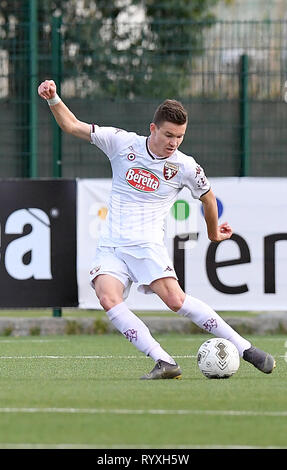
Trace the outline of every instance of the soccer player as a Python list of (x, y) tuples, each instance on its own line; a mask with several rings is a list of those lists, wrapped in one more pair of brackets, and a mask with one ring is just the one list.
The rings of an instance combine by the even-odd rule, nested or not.
[(193, 197), (200, 200), (203, 205), (208, 237), (211, 241), (220, 242), (232, 237), (232, 229), (227, 222), (219, 225), (216, 199), (203, 170), (193, 158), (179, 151), (179, 147), (183, 140), (187, 128), (188, 118), (187, 113), (181, 103), (175, 100), (166, 100), (156, 110), (150, 128), (150, 135), (146, 137), (114, 127), (104, 127), (79, 121), (58, 95), (54, 81), (46, 80), (39, 85), (38, 94), (48, 102), (51, 111), (62, 130), (95, 145), (105, 153), (110, 161), (113, 173), (112, 188), (106, 225), (98, 244), (96, 255), (90, 274), (90, 281), (101, 304), (111, 322), (121, 333), (141, 351), (155, 361), (155, 365), (151, 372), (144, 375), (141, 379), (179, 379), (182, 374), (180, 367), (153, 337), (145, 324), (128, 307), (125, 302), (132, 282), (138, 283), (138, 289), (146, 294), (156, 293), (170, 309), (180, 315), (190, 318), (196, 325), (218, 337), (228, 339), (236, 346), (241, 357), (265, 373), (271, 373), (275, 365), (275, 360), (271, 355), (253, 346), (229, 326), (210, 306), (186, 293), (181, 289), (172, 263), (163, 242), (163, 223), (179, 192), (184, 187), (189, 188)]

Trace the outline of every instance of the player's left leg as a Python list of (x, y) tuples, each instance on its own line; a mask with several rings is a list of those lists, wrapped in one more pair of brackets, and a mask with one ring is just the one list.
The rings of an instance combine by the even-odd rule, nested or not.
[(271, 355), (266, 353), (251, 345), (251, 343), (241, 336), (229, 325), (209, 306), (205, 303), (191, 296), (184, 293), (176, 279), (172, 278), (161, 278), (151, 283), (150, 287), (163, 301), (170, 309), (181, 315), (189, 318), (198, 326), (204, 330), (218, 337), (224, 338), (232, 342), (237, 348), (241, 357), (251, 363), (257, 368), (263, 372), (270, 373), (275, 366), (275, 360)]

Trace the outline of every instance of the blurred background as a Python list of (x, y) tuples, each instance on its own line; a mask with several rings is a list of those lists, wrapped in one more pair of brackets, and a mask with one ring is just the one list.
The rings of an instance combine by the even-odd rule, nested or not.
[(287, 0), (121, 0), (107, 2), (103, 0), (0, 0), (0, 177), (111, 177), (110, 166), (105, 156), (93, 146), (61, 134), (48, 111), (47, 104), (37, 96), (37, 86), (46, 78), (55, 80), (60, 95), (80, 120), (119, 127), (146, 135), (156, 106), (167, 97), (181, 100), (190, 113), (190, 122), (182, 150), (194, 156), (205, 169), (208, 176), (287, 176), (286, 143), (287, 145), (285, 87), (287, 63)]

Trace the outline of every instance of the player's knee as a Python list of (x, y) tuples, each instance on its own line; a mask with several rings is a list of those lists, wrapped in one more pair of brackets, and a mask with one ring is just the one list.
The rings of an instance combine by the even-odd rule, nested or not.
[(99, 293), (101, 294), (97, 294), (99, 301), (104, 310), (107, 311), (114, 307), (116, 305), (122, 302), (124, 300), (117, 295), (113, 295), (112, 293)]
[(180, 294), (176, 293), (178, 294), (169, 294), (165, 302), (166, 304), (172, 311), (177, 312), (182, 307), (184, 300), (185, 296), (184, 294)]

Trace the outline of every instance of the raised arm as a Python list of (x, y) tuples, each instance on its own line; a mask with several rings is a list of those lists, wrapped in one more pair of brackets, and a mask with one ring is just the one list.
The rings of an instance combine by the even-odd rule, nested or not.
[(76, 117), (58, 96), (55, 82), (52, 80), (46, 80), (40, 84), (38, 88), (38, 93), (40, 97), (48, 101), (51, 110), (58, 124), (64, 132), (74, 135), (74, 136), (85, 140), (90, 141), (90, 125), (84, 122), (78, 120)]
[(217, 202), (214, 193), (210, 190), (204, 195), (200, 199), (203, 205), (205, 219), (207, 227), (208, 236), (211, 241), (219, 242), (228, 239), (232, 236), (232, 230), (229, 224), (226, 222), (218, 226), (218, 215)]

